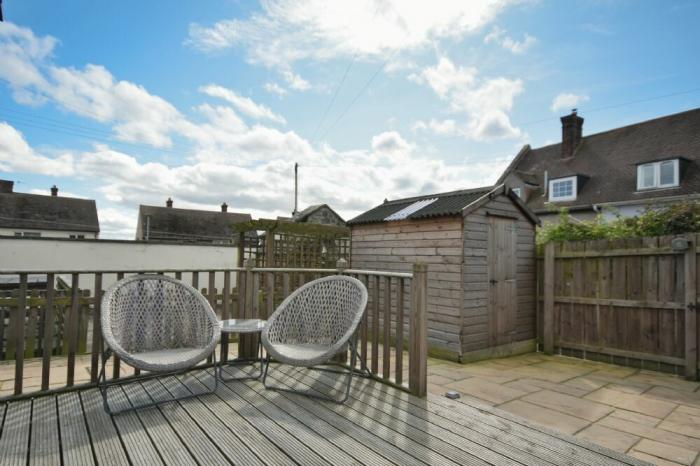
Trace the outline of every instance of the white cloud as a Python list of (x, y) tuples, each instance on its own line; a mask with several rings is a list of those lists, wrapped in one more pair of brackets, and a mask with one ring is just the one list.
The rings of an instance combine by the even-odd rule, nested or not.
[(421, 120), (417, 121), (412, 125), (412, 129), (414, 132), (419, 131), (430, 131), (439, 135), (449, 135), (458, 133), (460, 131), (455, 120), (451, 119), (440, 120), (432, 119), (426, 122)]
[(280, 97), (284, 97), (288, 92), (286, 89), (282, 88), (279, 84), (272, 82), (267, 82), (264, 86), (265, 90), (270, 93), (275, 94)]
[(476, 68), (456, 66), (448, 57), (441, 57), (435, 66), (425, 68), (418, 74), (409, 75), (409, 79), (420, 84), (428, 85), (440, 98), (448, 103), (451, 111), (467, 115), (467, 120), (463, 134), (472, 139), (482, 141), (518, 137), (522, 134), (520, 130), (512, 125), (508, 114), (512, 109), (515, 97), (523, 91), (523, 82), (519, 79), (510, 79), (501, 77), (485, 79), (480, 77)]
[(285, 70), (287, 71), (283, 71), (282, 76), (292, 89), (303, 91), (310, 89), (311, 84), (299, 75), (289, 70)]
[(410, 2), (403, 0), (361, 0), (333, 3), (331, 7), (325, 0), (268, 0), (261, 3), (262, 9), (246, 19), (223, 20), (209, 26), (194, 23), (190, 25), (187, 44), (204, 51), (212, 51), (241, 46), (247, 48), (248, 61), (284, 71), (289, 71), (294, 63), (309, 59), (319, 61), (353, 57), (360, 60), (391, 59), (394, 67), (402, 61), (393, 62), (396, 55), (424, 50), (445, 39), (458, 40), (490, 23), (499, 13), (518, 0), (473, 0), (467, 1), (442, 0)]
[(403, 155), (407, 154), (412, 150), (412, 146), (396, 131), (387, 131), (374, 136), (371, 141), (372, 150), (380, 154), (391, 155)]
[(275, 113), (266, 106), (256, 103), (250, 98), (241, 96), (234, 91), (218, 85), (210, 84), (199, 88), (200, 92), (215, 97), (222, 99), (230, 103), (241, 112), (255, 119), (268, 119), (275, 122), (285, 124), (286, 120), (281, 116)]
[(100, 229), (100, 238), (110, 238), (133, 239), (135, 238), (138, 211), (135, 209), (113, 208), (100, 208), (98, 214)]
[(558, 94), (553, 100), (550, 109), (554, 112), (564, 111), (568, 111), (589, 100), (588, 96), (584, 94), (577, 94), (564, 92)]
[(56, 157), (50, 157), (37, 153), (27, 142), (22, 134), (17, 130), (5, 122), (0, 122), (0, 170), (8, 172), (29, 172), (47, 175), (62, 176), (68, 176), (74, 174), (73, 157), (71, 154), (63, 154)]
[(494, 26), (489, 34), (486, 35), (483, 42), (487, 44), (491, 43), (495, 43), (514, 54), (522, 54), (538, 42), (536, 38), (525, 33), (522, 41), (516, 40), (506, 34), (506, 31), (496, 26)]

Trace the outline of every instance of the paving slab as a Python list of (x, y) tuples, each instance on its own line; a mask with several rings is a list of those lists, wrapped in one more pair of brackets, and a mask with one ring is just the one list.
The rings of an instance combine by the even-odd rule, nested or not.
[(684, 435), (648, 425), (629, 421), (611, 416), (602, 419), (598, 422), (600, 425), (636, 435), (645, 438), (654, 440), (664, 444), (677, 446), (691, 450), (700, 451), (700, 439)]
[(503, 403), (522, 396), (526, 394), (526, 392), (501, 385), (476, 378), (470, 378), (461, 381), (450, 383), (446, 387), (471, 396), (496, 404)]
[(656, 417), (661, 418), (665, 417), (678, 406), (678, 404), (656, 399), (643, 395), (636, 395), (622, 392), (604, 387), (585, 396), (584, 398), (593, 401)]
[(628, 455), (636, 458), (650, 463), (659, 466), (678, 466), (682, 464), (670, 461), (669, 461), (644, 453), (634, 450), (634, 449), (627, 453)]
[(530, 394), (524, 397), (523, 400), (548, 408), (587, 420), (593, 422), (605, 416), (614, 410), (610, 406), (581, 398), (548, 390), (542, 390), (542, 391)]
[(521, 400), (514, 400), (509, 402), (499, 405), (499, 409), (505, 410), (546, 427), (552, 428), (568, 434), (573, 434), (590, 425), (588, 421), (556, 411), (534, 404)]
[(581, 438), (606, 447), (619, 452), (625, 453), (640, 440), (640, 437), (627, 433), (608, 428), (597, 424), (593, 424), (577, 433), (576, 437)]
[(685, 465), (692, 465), (697, 455), (696, 451), (691, 450), (680, 447), (668, 445), (660, 442), (646, 439), (642, 439), (634, 448), (634, 450), (664, 459)]
[(686, 406), (680, 406), (663, 420), (658, 426), (659, 428), (684, 435), (700, 439), (700, 409)]
[(690, 392), (664, 386), (655, 386), (646, 392), (645, 395), (653, 398), (688, 405), (700, 408), (700, 393), (696, 392)]

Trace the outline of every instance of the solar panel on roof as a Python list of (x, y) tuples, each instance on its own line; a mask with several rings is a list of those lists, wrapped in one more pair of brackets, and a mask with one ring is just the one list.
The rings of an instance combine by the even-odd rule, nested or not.
[(421, 200), (413, 203), (406, 207), (392, 214), (384, 219), (384, 221), (388, 221), (401, 220), (405, 219), (412, 214), (438, 200), (437, 196), (436, 198), (426, 199)]

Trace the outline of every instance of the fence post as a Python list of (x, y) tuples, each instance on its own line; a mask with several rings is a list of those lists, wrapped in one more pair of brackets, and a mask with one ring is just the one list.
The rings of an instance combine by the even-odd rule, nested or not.
[(409, 392), (416, 396), (423, 397), (427, 394), (427, 282), (427, 263), (415, 263), (413, 267), (413, 277), (411, 287), (411, 307), (409, 337)]
[(696, 261), (696, 234), (687, 234), (688, 246), (684, 254), (684, 274), (685, 296), (685, 377), (694, 381), (697, 377), (697, 319)]
[(550, 242), (545, 245), (544, 263), (543, 266), (544, 270), (543, 291), (543, 349), (546, 354), (552, 354), (554, 347), (554, 289), (555, 249), (555, 244)]
[[(339, 352), (333, 359), (334, 362), (340, 364), (348, 364), (348, 348)], [(348, 265), (346, 260), (341, 258), (336, 261), (336, 275), (343, 275), (345, 270), (347, 269)], [(356, 334), (356, 338), (359, 334), (359, 330)]]
[[(253, 268), (255, 264), (254, 259), (249, 258), (244, 260), (245, 274), (245, 289), (238, 291), (244, 293), (244, 309), (240, 313), (243, 318), (247, 319), (252, 318), (259, 318), (254, 314), (254, 300), (258, 298), (254, 294), (254, 283), (253, 285), (254, 275)], [(254, 358), (257, 351), (257, 341), (253, 335), (240, 335), (239, 337), (242, 344), (238, 347), (240, 352), (239, 357), (244, 358)]]

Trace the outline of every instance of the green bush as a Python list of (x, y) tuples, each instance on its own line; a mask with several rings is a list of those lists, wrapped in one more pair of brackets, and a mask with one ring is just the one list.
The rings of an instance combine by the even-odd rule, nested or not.
[(598, 214), (594, 220), (588, 221), (573, 219), (566, 209), (561, 209), (559, 215), (559, 222), (545, 225), (538, 229), (537, 238), (537, 243), (541, 245), (551, 241), (567, 241), (629, 238), (680, 234), (690, 232), (700, 232), (700, 202), (682, 202), (661, 208), (647, 207), (644, 212), (637, 216), (626, 218), (618, 216), (611, 220), (605, 220), (602, 214)]

